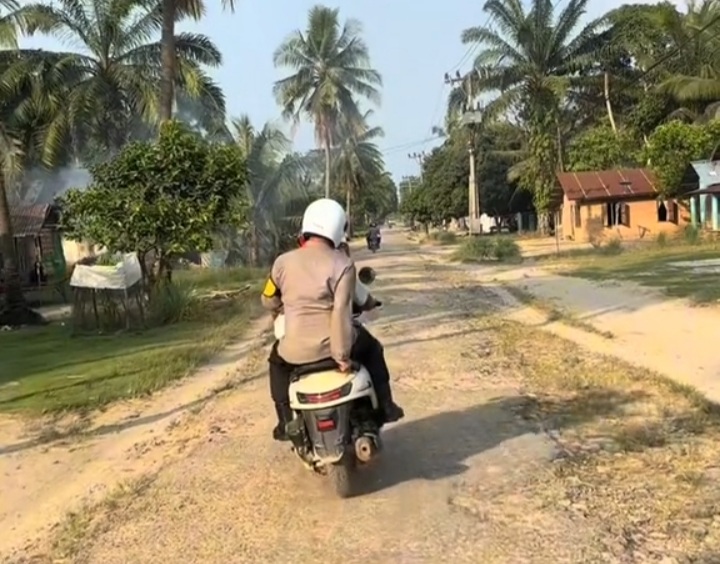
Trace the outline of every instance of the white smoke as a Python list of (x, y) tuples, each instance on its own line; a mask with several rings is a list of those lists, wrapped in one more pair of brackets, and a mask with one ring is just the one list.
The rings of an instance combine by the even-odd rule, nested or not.
[(39, 204), (50, 204), (56, 199), (72, 189), (84, 189), (90, 184), (92, 177), (88, 170), (80, 167), (65, 167), (63, 168), (50, 170), (39, 168), (35, 168), (26, 172), (23, 184), (24, 190), (22, 196), (23, 203), (28, 205)]

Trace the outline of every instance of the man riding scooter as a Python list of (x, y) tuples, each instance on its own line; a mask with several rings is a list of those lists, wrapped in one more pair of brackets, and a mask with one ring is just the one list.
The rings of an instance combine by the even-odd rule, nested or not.
[(403, 410), (393, 402), (388, 370), (382, 346), (367, 330), (360, 330), (352, 321), (353, 300), (357, 286), (355, 265), (346, 254), (337, 251), (343, 240), (346, 227), (346, 216), (342, 206), (333, 200), (322, 198), (309, 205), (303, 217), (302, 228), (303, 247), (285, 253), (276, 259), (262, 295), (263, 305), (277, 316), (284, 314), (284, 333), (273, 347), (269, 358), (271, 391), (279, 423), (273, 431), (274, 438), (281, 440), (286, 439), (285, 426), (292, 418), (288, 392), (290, 375), (295, 367), (333, 358), (341, 371), (351, 371), (351, 360), (363, 364), (371, 375), (386, 422), (396, 421), (404, 416)]
[(374, 252), (380, 248), (381, 238), (380, 229), (374, 222), (370, 222), (369, 229), (366, 238), (367, 248)]

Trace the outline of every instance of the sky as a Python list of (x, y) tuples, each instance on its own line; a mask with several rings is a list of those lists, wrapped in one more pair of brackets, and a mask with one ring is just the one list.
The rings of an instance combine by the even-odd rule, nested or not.
[[(487, 16), (482, 12), (483, 0), (361, 0), (342, 0), (325, 4), (340, 9), (341, 19), (354, 18), (362, 22), (364, 39), (368, 45), (373, 65), (383, 76), (382, 104), (374, 113), (375, 124), (384, 128), (385, 136), (379, 143), (384, 154), (387, 167), (397, 182), (402, 176), (419, 173), (419, 164), (408, 154), (431, 150), (440, 141), (431, 139), (431, 126), (442, 125), (445, 101), (450, 88), (443, 81), (444, 73), (467, 72), (472, 59), (459, 37), (463, 29), (486, 24)], [(229, 116), (248, 114), (257, 128), (270, 121), (282, 124), (279, 120), (280, 110), (272, 94), (272, 84), (292, 72), (274, 68), (272, 58), (275, 48), (293, 31), (305, 28), (308, 10), (317, 2), (310, 0), (241, 0), (235, 14), (222, 12), (220, 0), (206, 0), (209, 12), (201, 22), (184, 24), (179, 29), (202, 33), (210, 37), (224, 55), (223, 66), (210, 72), (225, 91)], [(64, 46), (55, 39), (43, 37), (22, 40), (22, 47), (76, 50), (76, 46)], [(296, 150), (307, 150), (315, 145), (311, 126), (300, 126), (293, 139)], [(587, 20), (591, 19), (623, 3), (618, 0), (590, 0)]]

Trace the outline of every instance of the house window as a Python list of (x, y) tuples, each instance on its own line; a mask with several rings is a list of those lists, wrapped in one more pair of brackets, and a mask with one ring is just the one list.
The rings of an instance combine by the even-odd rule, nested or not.
[(582, 224), (581, 209), (580, 204), (576, 204), (573, 206), (574, 220), (574, 225), (576, 228), (580, 228)]
[(673, 223), (677, 224), (678, 220), (678, 206), (677, 202), (672, 200), (666, 202), (660, 201), (658, 205), (658, 212), (657, 214), (658, 222), (666, 222)]
[(605, 227), (613, 227), (622, 225), (625, 226), (630, 226), (630, 209), (628, 203), (617, 201), (610, 201), (605, 204)]

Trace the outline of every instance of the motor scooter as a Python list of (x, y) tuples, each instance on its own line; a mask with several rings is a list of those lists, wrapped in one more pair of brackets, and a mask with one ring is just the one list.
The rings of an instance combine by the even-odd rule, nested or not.
[[(331, 477), (337, 494), (343, 498), (352, 496), (354, 491), (354, 479), (358, 466), (371, 462), (382, 448), (380, 435), (383, 419), (376, 393), (369, 373), (365, 367), (355, 364), (349, 373), (340, 372), (334, 360), (329, 359), (320, 362), (296, 368), (292, 374), (289, 390), (290, 406), (295, 416), (287, 425), (286, 430), (296, 454), (307, 467), (318, 474)], [(363, 267), (358, 274), (359, 281), (366, 285), (371, 285), (375, 278), (375, 271), (369, 267)], [(355, 311), (358, 318), (361, 312)], [(378, 301), (376, 307), (383, 305)]]

